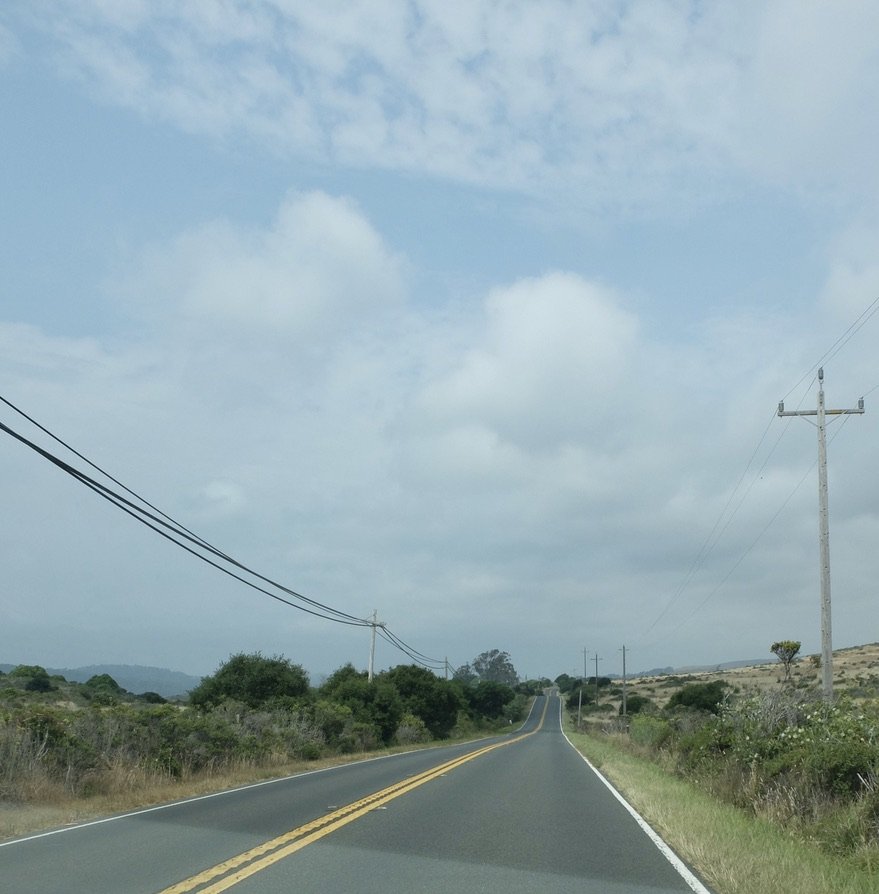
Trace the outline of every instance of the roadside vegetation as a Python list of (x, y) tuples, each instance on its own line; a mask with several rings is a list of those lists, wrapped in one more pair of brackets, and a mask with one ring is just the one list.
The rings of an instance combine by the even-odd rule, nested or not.
[(573, 741), (615, 783), (719, 893), (801, 889), (811, 893), (879, 891), (879, 699), (860, 682), (855, 694), (850, 690), (829, 704), (814, 685), (797, 685), (792, 671), (794, 643), (785, 642), (782, 656), (783, 676), (771, 687), (744, 689), (720, 679), (676, 678), (670, 687), (661, 679), (651, 680), (656, 697), (634, 693), (627, 698), (627, 716), (621, 716), (619, 681), (561, 679)]
[(537, 683), (512, 685), (474, 675), (469, 664), (467, 679), (445, 680), (416, 665), (393, 667), (372, 680), (349, 664), (339, 669), (318, 687), (312, 687), (304, 669), (284, 658), (238, 653), (190, 692), (188, 699), (169, 702), (156, 693), (133, 694), (125, 691), (106, 673), (79, 684), (49, 675), (42, 667), (22, 665), (0, 677), (0, 838), (59, 822), (59, 809), (72, 818), (90, 814), (90, 803), (100, 811), (168, 800), (205, 788), (270, 776), (383, 750), (424, 746), (433, 742), (485, 735), (521, 719)]

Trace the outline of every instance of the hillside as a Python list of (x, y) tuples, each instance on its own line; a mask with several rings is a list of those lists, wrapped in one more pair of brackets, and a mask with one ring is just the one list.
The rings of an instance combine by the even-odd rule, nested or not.
[[(185, 695), (199, 683), (201, 678), (192, 676), (178, 671), (155, 667), (134, 665), (94, 665), (72, 668), (45, 668), (50, 675), (61, 676), (72, 682), (85, 682), (93, 677), (108, 674), (124, 689), (131, 693), (140, 694), (147, 692), (155, 692), (166, 698), (173, 698)], [(0, 671), (7, 673), (17, 665), (0, 664)]]
[[(780, 662), (774, 659), (741, 666), (725, 666), (707, 670), (680, 670), (670, 673), (642, 675), (628, 679), (628, 693), (646, 696), (661, 707), (675, 691), (688, 682), (708, 683), (717, 680), (723, 681), (736, 691), (750, 691), (777, 688), (783, 680), (783, 670)], [(837, 695), (847, 694), (856, 698), (879, 697), (879, 642), (834, 651), (834, 690)], [(806, 655), (797, 659), (792, 668), (792, 682), (798, 689), (820, 688), (820, 671), (813, 661), (813, 656)]]

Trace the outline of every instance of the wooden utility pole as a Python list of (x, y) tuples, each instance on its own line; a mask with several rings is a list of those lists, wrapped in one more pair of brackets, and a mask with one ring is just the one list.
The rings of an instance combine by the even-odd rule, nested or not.
[(830, 702), (833, 696), (833, 669), (832, 644), (828, 497), (826, 441), (826, 416), (864, 414), (864, 398), (860, 398), (856, 409), (826, 410), (823, 386), (823, 368), (818, 369), (818, 386), (817, 409), (806, 411), (785, 411), (783, 401), (779, 402), (778, 416), (816, 416), (816, 425), (818, 432), (819, 531), (821, 618), (822, 667), (822, 687), (825, 699)]
[(368, 682), (372, 682), (374, 678), (374, 665), (376, 634), (376, 628), (385, 626), (383, 622), (377, 622), (377, 610), (374, 610), (370, 624), (371, 630), (371, 644), (368, 668)]

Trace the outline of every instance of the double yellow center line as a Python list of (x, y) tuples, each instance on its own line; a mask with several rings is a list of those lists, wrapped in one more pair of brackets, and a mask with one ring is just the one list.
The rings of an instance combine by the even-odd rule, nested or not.
[(352, 822), (360, 817), (482, 755), (522, 740), (542, 727), (546, 713), (546, 704), (539, 723), (532, 732), (484, 747), (397, 783), (303, 825), (214, 866), (163, 890), (158, 894), (218, 894)]

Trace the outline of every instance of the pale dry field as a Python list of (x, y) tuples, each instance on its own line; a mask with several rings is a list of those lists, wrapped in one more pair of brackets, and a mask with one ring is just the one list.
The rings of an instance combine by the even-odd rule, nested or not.
[[(628, 693), (644, 695), (662, 707), (676, 690), (686, 683), (706, 683), (721, 679), (737, 692), (750, 692), (777, 688), (784, 680), (784, 671), (780, 662), (773, 658), (767, 662), (736, 668), (631, 678), (628, 682)], [(879, 697), (879, 642), (833, 651), (834, 691), (838, 696), (848, 692), (857, 697), (859, 689), (871, 690), (874, 697)], [(802, 688), (812, 686), (820, 690), (821, 673), (808, 654), (797, 659), (792, 668), (792, 683)]]

